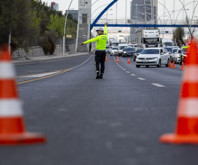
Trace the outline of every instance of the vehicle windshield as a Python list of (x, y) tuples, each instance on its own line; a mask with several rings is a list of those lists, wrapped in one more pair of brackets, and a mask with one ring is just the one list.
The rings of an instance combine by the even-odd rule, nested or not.
[(126, 48), (126, 46), (119, 46), (119, 49), (122, 50)]
[(173, 43), (171, 42), (165, 42), (164, 45), (167, 46), (173, 46)]
[(172, 52), (172, 48), (165, 48), (168, 52)]
[(118, 50), (118, 48), (111, 48), (114, 50)]
[(133, 48), (125, 48), (124, 51), (135, 51), (135, 49)]
[(159, 49), (146, 49), (144, 50), (143, 50), (141, 54), (159, 54)]
[(172, 53), (178, 52), (177, 51), (178, 49), (173, 49)]
[(120, 44), (118, 43), (112, 43), (111, 47), (112, 46), (118, 46)]
[(141, 53), (143, 50), (144, 49), (139, 49), (135, 52), (137, 53)]

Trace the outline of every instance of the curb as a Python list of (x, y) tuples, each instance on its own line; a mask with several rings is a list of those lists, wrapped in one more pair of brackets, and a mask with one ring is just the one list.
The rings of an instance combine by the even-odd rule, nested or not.
[(13, 60), (13, 63), (16, 65), (28, 64), (32, 64), (40, 62), (52, 61), (55, 60), (67, 58), (74, 57), (82, 56), (87, 55), (91, 55), (90, 53), (86, 52), (87, 53), (72, 54), (64, 56), (54, 56), (47, 58), (47, 57), (43, 59), (34, 59), (30, 60), (32, 59), (28, 60), (24, 59), (19, 61), (20, 60)]

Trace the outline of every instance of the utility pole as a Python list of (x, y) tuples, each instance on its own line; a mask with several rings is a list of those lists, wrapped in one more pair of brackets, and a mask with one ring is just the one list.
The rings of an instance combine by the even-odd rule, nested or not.
[(175, 0), (173, 0), (173, 19), (175, 22)]
[(127, 0), (125, 0), (125, 22), (127, 25)]
[(144, 20), (146, 24), (147, 18), (146, 5), (146, 4), (145, 0), (144, 1)]
[(63, 43), (63, 52), (62, 53), (64, 57), (65, 54), (65, 42), (66, 36), (65, 38), (66, 34), (66, 29), (67, 19), (71, 5), (73, 1), (74, 0), (71, 0), (67, 11), (65, 15), (65, 19), (64, 30)]
[(116, 25), (117, 23), (117, 3), (119, 2), (116, 2)]

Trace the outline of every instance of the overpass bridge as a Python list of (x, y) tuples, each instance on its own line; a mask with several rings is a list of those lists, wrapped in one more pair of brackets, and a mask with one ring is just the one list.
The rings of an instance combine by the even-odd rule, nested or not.
[[(172, 19), (168, 10), (167, 7), (160, 3), (160, 4), (164, 6), (164, 7), (167, 11), (169, 13), (169, 17), (171, 22), (167, 24), (168, 21), (165, 22), (167, 23), (163, 23), (161, 21), (157, 23), (151, 23), (153, 22), (147, 23), (147, 22), (143, 24), (142, 23), (132, 22), (131, 21), (123, 23), (118, 23), (118, 21), (115, 22), (117, 23), (109, 23), (109, 27), (189, 27), (194, 27), (192, 28), (198, 27), (198, 22), (194, 23), (191, 21), (188, 23), (184, 22), (184, 21), (179, 23), (179, 21), (175, 20), (176, 21), (172, 20)], [(90, 27), (91, 31), (93, 28), (94, 27), (103, 26), (102, 24), (98, 23), (98, 22), (104, 14), (105, 13), (109, 10), (109, 8), (113, 6), (118, 0), (112, 0), (112, 2), (107, 6), (105, 8), (96, 18), (93, 22)]]
[[(142, 27), (156, 27), (160, 28), (165, 27), (169, 28), (174, 27), (172, 28), (181, 27), (188, 27), (197, 28), (198, 26), (198, 21), (193, 21), (189, 24), (182, 20), (162, 20), (156, 21), (159, 23), (153, 23), (153, 21), (149, 21), (143, 24), (141, 20), (141, 23), (139, 20), (139, 22), (128, 19), (117, 19), (119, 20), (113, 19), (101, 19), (96, 23), (98, 24), (92, 24), (92, 26), (91, 28), (95, 27), (99, 27), (104, 26), (104, 23), (107, 22), (109, 23), (108, 27), (135, 27), (133, 28)], [(91, 21), (94, 22), (94, 20)]]

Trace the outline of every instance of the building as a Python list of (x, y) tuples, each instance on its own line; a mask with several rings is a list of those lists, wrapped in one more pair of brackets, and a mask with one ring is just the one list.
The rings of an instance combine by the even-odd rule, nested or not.
[(59, 4), (55, 2), (51, 2), (51, 8), (54, 10), (59, 11)]
[(65, 11), (70, 13), (68, 14), (71, 14), (73, 19), (76, 21), (78, 21), (78, 10), (70, 10), (68, 11), (69, 10)]
[[(158, 0), (132, 0), (131, 3), (131, 11), (130, 15), (131, 23), (134, 24), (157, 24), (157, 20), (158, 6)], [(130, 30), (131, 36), (131, 42), (136, 42), (137, 40), (136, 33), (137, 31), (143, 29), (141, 28), (131, 28), (131, 32)]]

